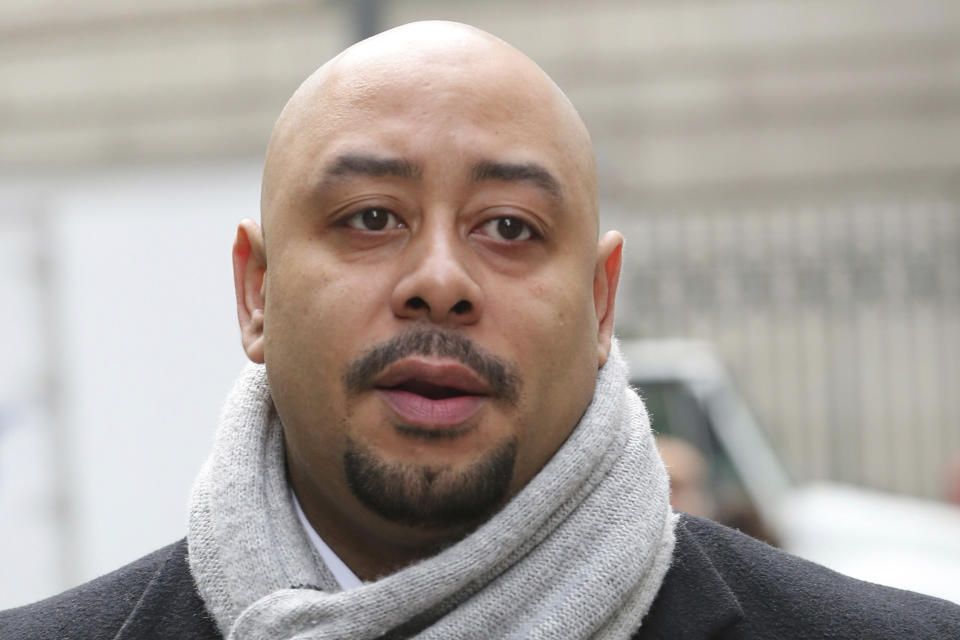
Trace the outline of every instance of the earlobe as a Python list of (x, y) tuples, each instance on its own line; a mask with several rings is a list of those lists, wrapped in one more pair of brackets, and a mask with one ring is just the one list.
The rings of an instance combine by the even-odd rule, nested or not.
[(594, 282), (594, 299), (598, 323), (598, 368), (603, 366), (609, 355), (614, 325), (615, 298), (622, 265), (622, 252), (624, 241), (622, 235), (616, 231), (608, 231), (601, 239), (598, 245), (598, 254)]
[(244, 219), (239, 223), (232, 253), (233, 265), (238, 317), (243, 347), (250, 360), (256, 363), (264, 363), (263, 333), (264, 329), (266, 254), (261, 228), (251, 219)]

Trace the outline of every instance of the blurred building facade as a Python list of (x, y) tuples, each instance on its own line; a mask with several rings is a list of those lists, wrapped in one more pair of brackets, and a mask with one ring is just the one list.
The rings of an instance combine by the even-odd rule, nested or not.
[[(542, 2), (179, 0), (160, 2), (9, 0), (0, 9), (0, 190), (8, 271), (6, 298), (44, 277), (45, 230), (30, 214), (44, 211), (64, 180), (74, 185), (128, 171), (225, 171), (238, 162), (246, 180), (261, 157), (272, 125), (286, 99), (308, 72), (362, 34), (416, 19), (439, 18), (468, 22), (503, 37), (540, 63), (568, 93), (592, 132), (600, 170), (603, 226), (623, 229), (628, 240), (618, 313), (619, 332), (625, 336), (693, 336), (714, 340), (787, 466), (800, 480), (834, 479), (928, 497), (941, 497), (946, 461), (960, 452), (960, 145), (960, 5), (950, 0), (809, 0), (680, 2), (607, 0)], [(34, 351), (48, 353), (31, 371), (46, 401), (57, 387), (54, 327), (37, 332), (37, 349), (19, 345), (25, 362)], [(58, 301), (39, 296), (36, 311), (21, 310), (18, 321), (41, 327)], [(23, 389), (23, 368), (2, 378), (7, 389)]]

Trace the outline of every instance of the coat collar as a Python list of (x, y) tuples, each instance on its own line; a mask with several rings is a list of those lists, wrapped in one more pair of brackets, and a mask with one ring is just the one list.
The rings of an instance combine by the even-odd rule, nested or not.
[(676, 543), (671, 566), (651, 609), (634, 640), (644, 640), (682, 638), (689, 640), (705, 640), (717, 637), (721, 632), (744, 619), (744, 613), (734, 594), (711, 561), (698, 538), (698, 520), (683, 514), (675, 529)]
[(222, 640), (222, 636), (209, 616), (195, 586), (187, 559), (187, 542), (183, 539), (171, 547), (171, 552), (165, 561), (161, 563), (114, 640), (139, 640), (146, 638), (161, 640)]
[[(675, 528), (676, 542), (672, 563), (654, 603), (634, 640), (650, 640), (683, 638), (687, 640), (709, 640), (744, 619), (743, 611), (734, 594), (711, 561), (703, 545), (707, 543), (698, 519), (683, 515)], [(196, 590), (189, 568), (186, 541), (182, 540), (171, 547), (170, 555), (160, 565), (114, 640), (137, 640), (147, 637), (163, 640), (223, 640), (216, 628)]]

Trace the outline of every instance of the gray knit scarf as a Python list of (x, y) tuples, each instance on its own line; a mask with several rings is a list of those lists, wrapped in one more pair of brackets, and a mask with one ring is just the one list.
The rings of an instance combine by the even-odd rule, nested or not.
[(232, 389), (222, 414), (214, 449), (193, 487), (188, 538), (191, 572), (207, 608), (225, 637), (236, 640), (417, 638), (434, 640), (507, 638), (528, 639), (630, 638), (653, 602), (671, 560), (675, 517), (670, 511), (667, 475), (655, 447), (644, 405), (627, 385), (626, 368), (616, 346), (600, 372), (593, 400), (575, 430), (537, 476), (499, 512), (464, 539), (435, 555), (362, 587), (342, 591), (314, 549), (298, 519), (288, 494), (281, 424), (274, 409), (263, 366), (248, 366)]

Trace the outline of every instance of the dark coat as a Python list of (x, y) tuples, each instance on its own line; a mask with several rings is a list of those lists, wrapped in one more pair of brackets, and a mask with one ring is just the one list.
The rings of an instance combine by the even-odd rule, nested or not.
[[(960, 640), (960, 606), (925, 596), (858, 581), (784, 553), (740, 533), (706, 520), (683, 516), (677, 528), (677, 542), (672, 564), (655, 602), (635, 637), (639, 640), (666, 639), (715, 640), (836, 638)], [(0, 613), (0, 637), (4, 640), (222, 640), (195, 589), (186, 558), (186, 543), (183, 539), (114, 572), (52, 598)]]

